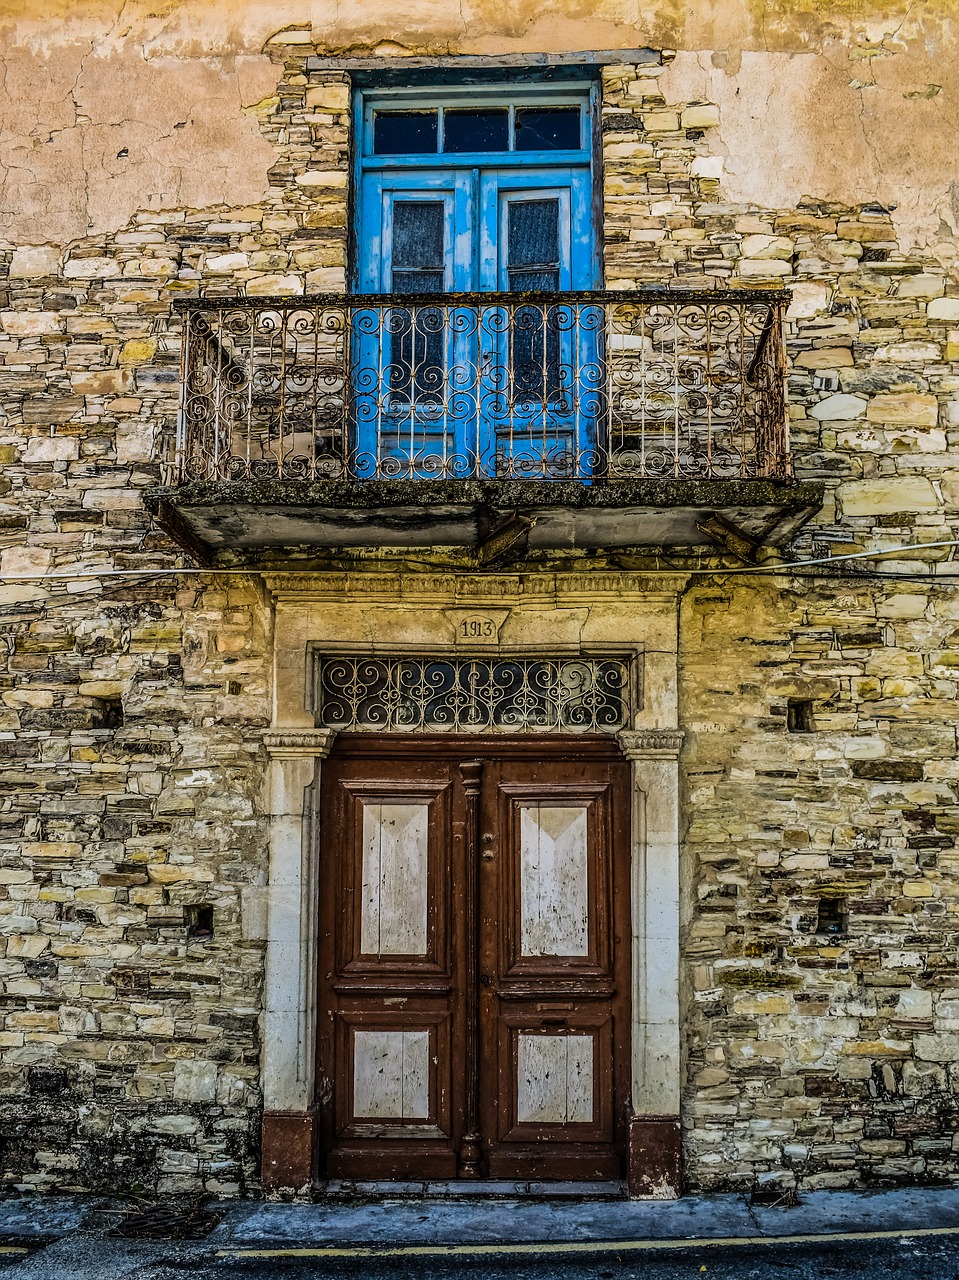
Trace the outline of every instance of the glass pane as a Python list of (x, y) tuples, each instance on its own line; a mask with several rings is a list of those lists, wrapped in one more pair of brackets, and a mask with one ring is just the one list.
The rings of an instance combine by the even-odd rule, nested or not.
[[(421, 201), (397, 200), (393, 206), (392, 293), (403, 296), (443, 291), (445, 282), (444, 266), (445, 250), (444, 224), (445, 206), (440, 200)], [(444, 332), (443, 313), (436, 308), (422, 307), (411, 310), (397, 308), (391, 311), (385, 329), (390, 336), (390, 354), (387, 383), (394, 396), (435, 399), (442, 389), (444, 358)]]
[(535, 267), (539, 269), (556, 269), (559, 263), (559, 201), (554, 199), (510, 201), (508, 208), (508, 238), (507, 261), (510, 269), (521, 267)]
[(406, 295), (426, 293), (436, 293), (444, 291), (444, 272), (417, 271), (393, 271), (392, 292), (398, 295)]
[(379, 155), (394, 155), (428, 153), (436, 153), (438, 144), (438, 130), (437, 111), (387, 112), (375, 111), (373, 130), (373, 153)]
[(517, 108), (515, 115), (515, 149), (519, 151), (578, 149), (582, 146), (580, 132), (580, 109), (576, 107), (557, 108)]
[(422, 728), (457, 732), (498, 727), (518, 731), (553, 729), (592, 731), (621, 728), (626, 722), (627, 666), (620, 659), (475, 659), (448, 661), (418, 658), (327, 658), (320, 665), (321, 726), (377, 731)]
[(509, 118), (507, 108), (494, 109), (446, 110), (444, 114), (444, 134), (443, 151), (449, 153), (484, 151), (507, 151), (509, 147)]
[(444, 265), (444, 205), (440, 200), (424, 201), (398, 201), (393, 205), (393, 229), (392, 262), (394, 270), (410, 269), (442, 272)]
[(514, 292), (528, 292), (532, 291), (549, 292), (557, 292), (559, 287), (559, 270), (541, 270), (509, 269), (509, 289)]

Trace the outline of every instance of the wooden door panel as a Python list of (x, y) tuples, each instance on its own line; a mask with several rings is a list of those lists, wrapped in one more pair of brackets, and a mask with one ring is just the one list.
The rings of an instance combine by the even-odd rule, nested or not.
[(611, 837), (610, 785), (607, 781), (563, 783), (501, 780), (497, 787), (499, 803), (495, 820), (498, 826), (499, 891), (502, 912), (500, 972), (504, 979), (566, 979), (586, 978), (611, 980), (612, 958), (609, 929), (610, 909), (610, 870), (606, 854)]
[(423, 762), (383, 760), (355, 764), (331, 758), (324, 767), (323, 866), (328, 890), (321, 898), (321, 1020), (318, 1048), (322, 1090), (330, 1100), (322, 1109), (326, 1174), (338, 1177), (452, 1177), (456, 1171), (455, 1131), (459, 1120), (453, 1089), (453, 1054), (462, 1037), (451, 930), (460, 877), (453, 858), (452, 776), (449, 768)]
[(618, 1175), (624, 1141), (624, 1110), (614, 1102), (628, 1086), (628, 848), (624, 767), (619, 764), (548, 759), (528, 764), (501, 762), (488, 766), (483, 819), (497, 832), (495, 861), (482, 877), (481, 896), (491, 929), (481, 953), (481, 969), (489, 980), (482, 997), (482, 1062), (495, 1061), (495, 1085), (489, 1067), (481, 1084), (489, 1169), (492, 1176), (603, 1178)]
[(553, 1143), (612, 1142), (614, 1135), (613, 1098), (612, 1020), (606, 1009), (588, 1010), (581, 1007), (575, 1015), (525, 1013), (510, 1010), (500, 1019), (499, 1068), (499, 1136), (501, 1141), (545, 1141)]
[(448, 931), (451, 903), (445, 862), (448, 852), (450, 821), (449, 779), (425, 780), (350, 779), (344, 782), (343, 830), (352, 852), (339, 869), (339, 893), (349, 927), (339, 932), (338, 967), (342, 974), (401, 978), (430, 973), (450, 976), (450, 951)]
[(339, 1014), (337, 1032), (339, 1057), (345, 1068), (337, 1082), (337, 1128), (340, 1134), (351, 1137), (406, 1139), (451, 1137), (451, 1111), (449, 1017), (443, 1009), (422, 1009), (393, 1014), (378, 1008), (368, 1010), (352, 1009)]
[(620, 1174), (629, 1076), (628, 769), (610, 747), (562, 740), (381, 738), (379, 759), (368, 740), (349, 740), (324, 765), (319, 1059), (326, 1168), (329, 1177), (425, 1177), (612, 1178)]

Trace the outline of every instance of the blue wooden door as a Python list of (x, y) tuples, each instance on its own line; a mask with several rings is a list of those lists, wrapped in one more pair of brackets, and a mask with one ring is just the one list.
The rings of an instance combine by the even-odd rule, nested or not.
[[(363, 178), (359, 291), (386, 296), (354, 313), (354, 371), (355, 469), (358, 476), (568, 476), (580, 473), (595, 431), (596, 415), (583, 396), (597, 363), (595, 339), (580, 326), (578, 309), (569, 302), (482, 303), (476, 292), (561, 294), (594, 285), (589, 172), (584, 167), (416, 168), (370, 173)], [(473, 294), (473, 298), (440, 306), (419, 301), (417, 294)]]

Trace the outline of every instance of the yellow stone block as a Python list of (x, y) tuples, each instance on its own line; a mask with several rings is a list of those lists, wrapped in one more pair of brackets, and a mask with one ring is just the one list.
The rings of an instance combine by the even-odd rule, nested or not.
[(136, 339), (127, 341), (122, 347), (119, 358), (121, 365), (136, 365), (148, 362), (153, 359), (157, 349), (157, 339)]
[(903, 895), (912, 898), (924, 898), (933, 896), (933, 885), (926, 880), (914, 880), (904, 882), (903, 887)]
[(862, 1042), (849, 1042), (842, 1046), (842, 1052), (847, 1055), (870, 1057), (878, 1056), (893, 1057), (908, 1055), (911, 1051), (911, 1043), (906, 1041), (866, 1041)]

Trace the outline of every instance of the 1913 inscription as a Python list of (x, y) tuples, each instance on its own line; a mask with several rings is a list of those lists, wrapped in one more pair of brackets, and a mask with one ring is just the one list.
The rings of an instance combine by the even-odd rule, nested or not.
[(509, 610), (489, 610), (453, 609), (444, 611), (452, 624), (454, 629), (455, 644), (462, 645), (494, 646), (498, 644), (501, 629), (509, 614)]
[(460, 620), (459, 635), (461, 639), (490, 639), (495, 638), (498, 629), (492, 619), (474, 616)]

